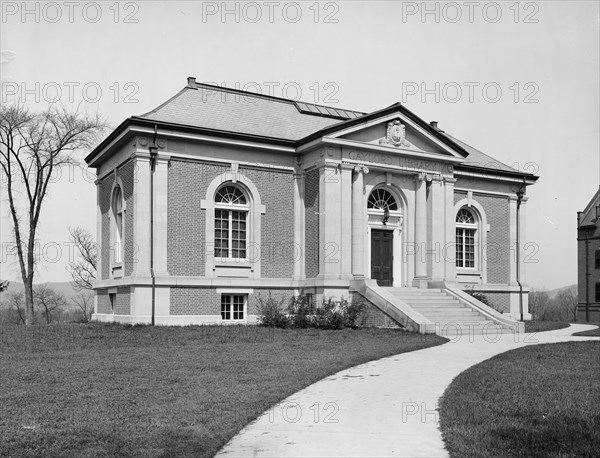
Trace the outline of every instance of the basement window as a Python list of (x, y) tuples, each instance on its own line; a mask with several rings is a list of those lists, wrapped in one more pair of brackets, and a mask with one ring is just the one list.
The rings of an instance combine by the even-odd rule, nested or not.
[(223, 294), (221, 297), (221, 317), (223, 321), (234, 322), (241, 322), (245, 321), (247, 301), (247, 295), (241, 295)]

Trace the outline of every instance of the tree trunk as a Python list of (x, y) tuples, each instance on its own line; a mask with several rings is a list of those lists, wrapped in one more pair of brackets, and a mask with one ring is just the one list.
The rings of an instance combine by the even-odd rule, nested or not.
[(26, 278), (24, 283), (25, 295), (26, 322), (26, 325), (31, 325), (35, 324), (34, 321), (33, 293), (33, 279), (31, 275)]

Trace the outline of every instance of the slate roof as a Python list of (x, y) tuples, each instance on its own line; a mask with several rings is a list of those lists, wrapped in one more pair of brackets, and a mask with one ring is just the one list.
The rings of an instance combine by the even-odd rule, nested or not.
[(324, 128), (362, 115), (365, 113), (348, 110), (333, 109), (322, 106), (234, 90), (217, 86), (195, 83), (196, 89), (188, 86), (172, 98), (152, 111), (141, 116), (145, 119), (258, 136), (296, 141)]
[(441, 134), (447, 137), (467, 151), (469, 154), (461, 165), (477, 167), (496, 170), (501, 170), (511, 172), (519, 172), (519, 171), (501, 162), (454, 137), (444, 132)]
[(417, 116), (400, 103), (396, 103), (384, 109), (368, 113), (331, 107), (281, 98), (196, 82), (194, 77), (189, 77), (187, 86), (170, 99), (153, 110), (140, 116), (134, 116), (125, 121), (86, 158), (88, 164), (94, 162), (93, 157), (113, 140), (131, 123), (151, 123), (155, 121), (184, 128), (207, 130), (213, 135), (228, 136), (251, 136), (265, 142), (278, 143), (287, 143), (291, 146), (298, 145), (336, 131), (340, 128), (359, 124), (378, 117), (391, 111), (398, 110), (467, 158), (456, 166), (480, 168), (503, 173), (525, 175), (537, 180), (536, 176), (516, 170), (442, 131), (432, 126)]

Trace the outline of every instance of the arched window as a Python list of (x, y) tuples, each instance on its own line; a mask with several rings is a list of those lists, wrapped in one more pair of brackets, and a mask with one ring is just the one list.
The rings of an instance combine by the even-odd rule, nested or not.
[(112, 244), (114, 251), (114, 255), (113, 259), (114, 263), (121, 263), (123, 258), (123, 220), (124, 222), (123, 213), (123, 201), (121, 189), (118, 185), (113, 191), (112, 206), (113, 217), (112, 234)]
[(470, 210), (463, 208), (459, 210), (456, 219), (456, 267), (461, 268), (467, 268), (474, 269), (476, 266), (476, 244), (477, 220), (474, 214)]
[(215, 198), (215, 223), (214, 228), (215, 232), (214, 241), (215, 245), (214, 252), (214, 258), (246, 259), (247, 255), (247, 230), (249, 207), (246, 196), (242, 190), (236, 186), (229, 184), (220, 188), (217, 192)]
[(393, 195), (388, 191), (384, 189), (380, 188), (375, 188), (369, 196), (367, 208), (369, 209), (394, 211), (398, 209), (398, 205)]

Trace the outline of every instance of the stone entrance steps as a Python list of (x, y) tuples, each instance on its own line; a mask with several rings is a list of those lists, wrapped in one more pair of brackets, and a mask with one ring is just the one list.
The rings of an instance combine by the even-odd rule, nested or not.
[(466, 303), (439, 289), (395, 288), (385, 288), (390, 293), (432, 322), (426, 325), (426, 331), (435, 333), (445, 336), (467, 335), (474, 334), (485, 334), (493, 337), (502, 332), (514, 332), (514, 328), (495, 322)]

